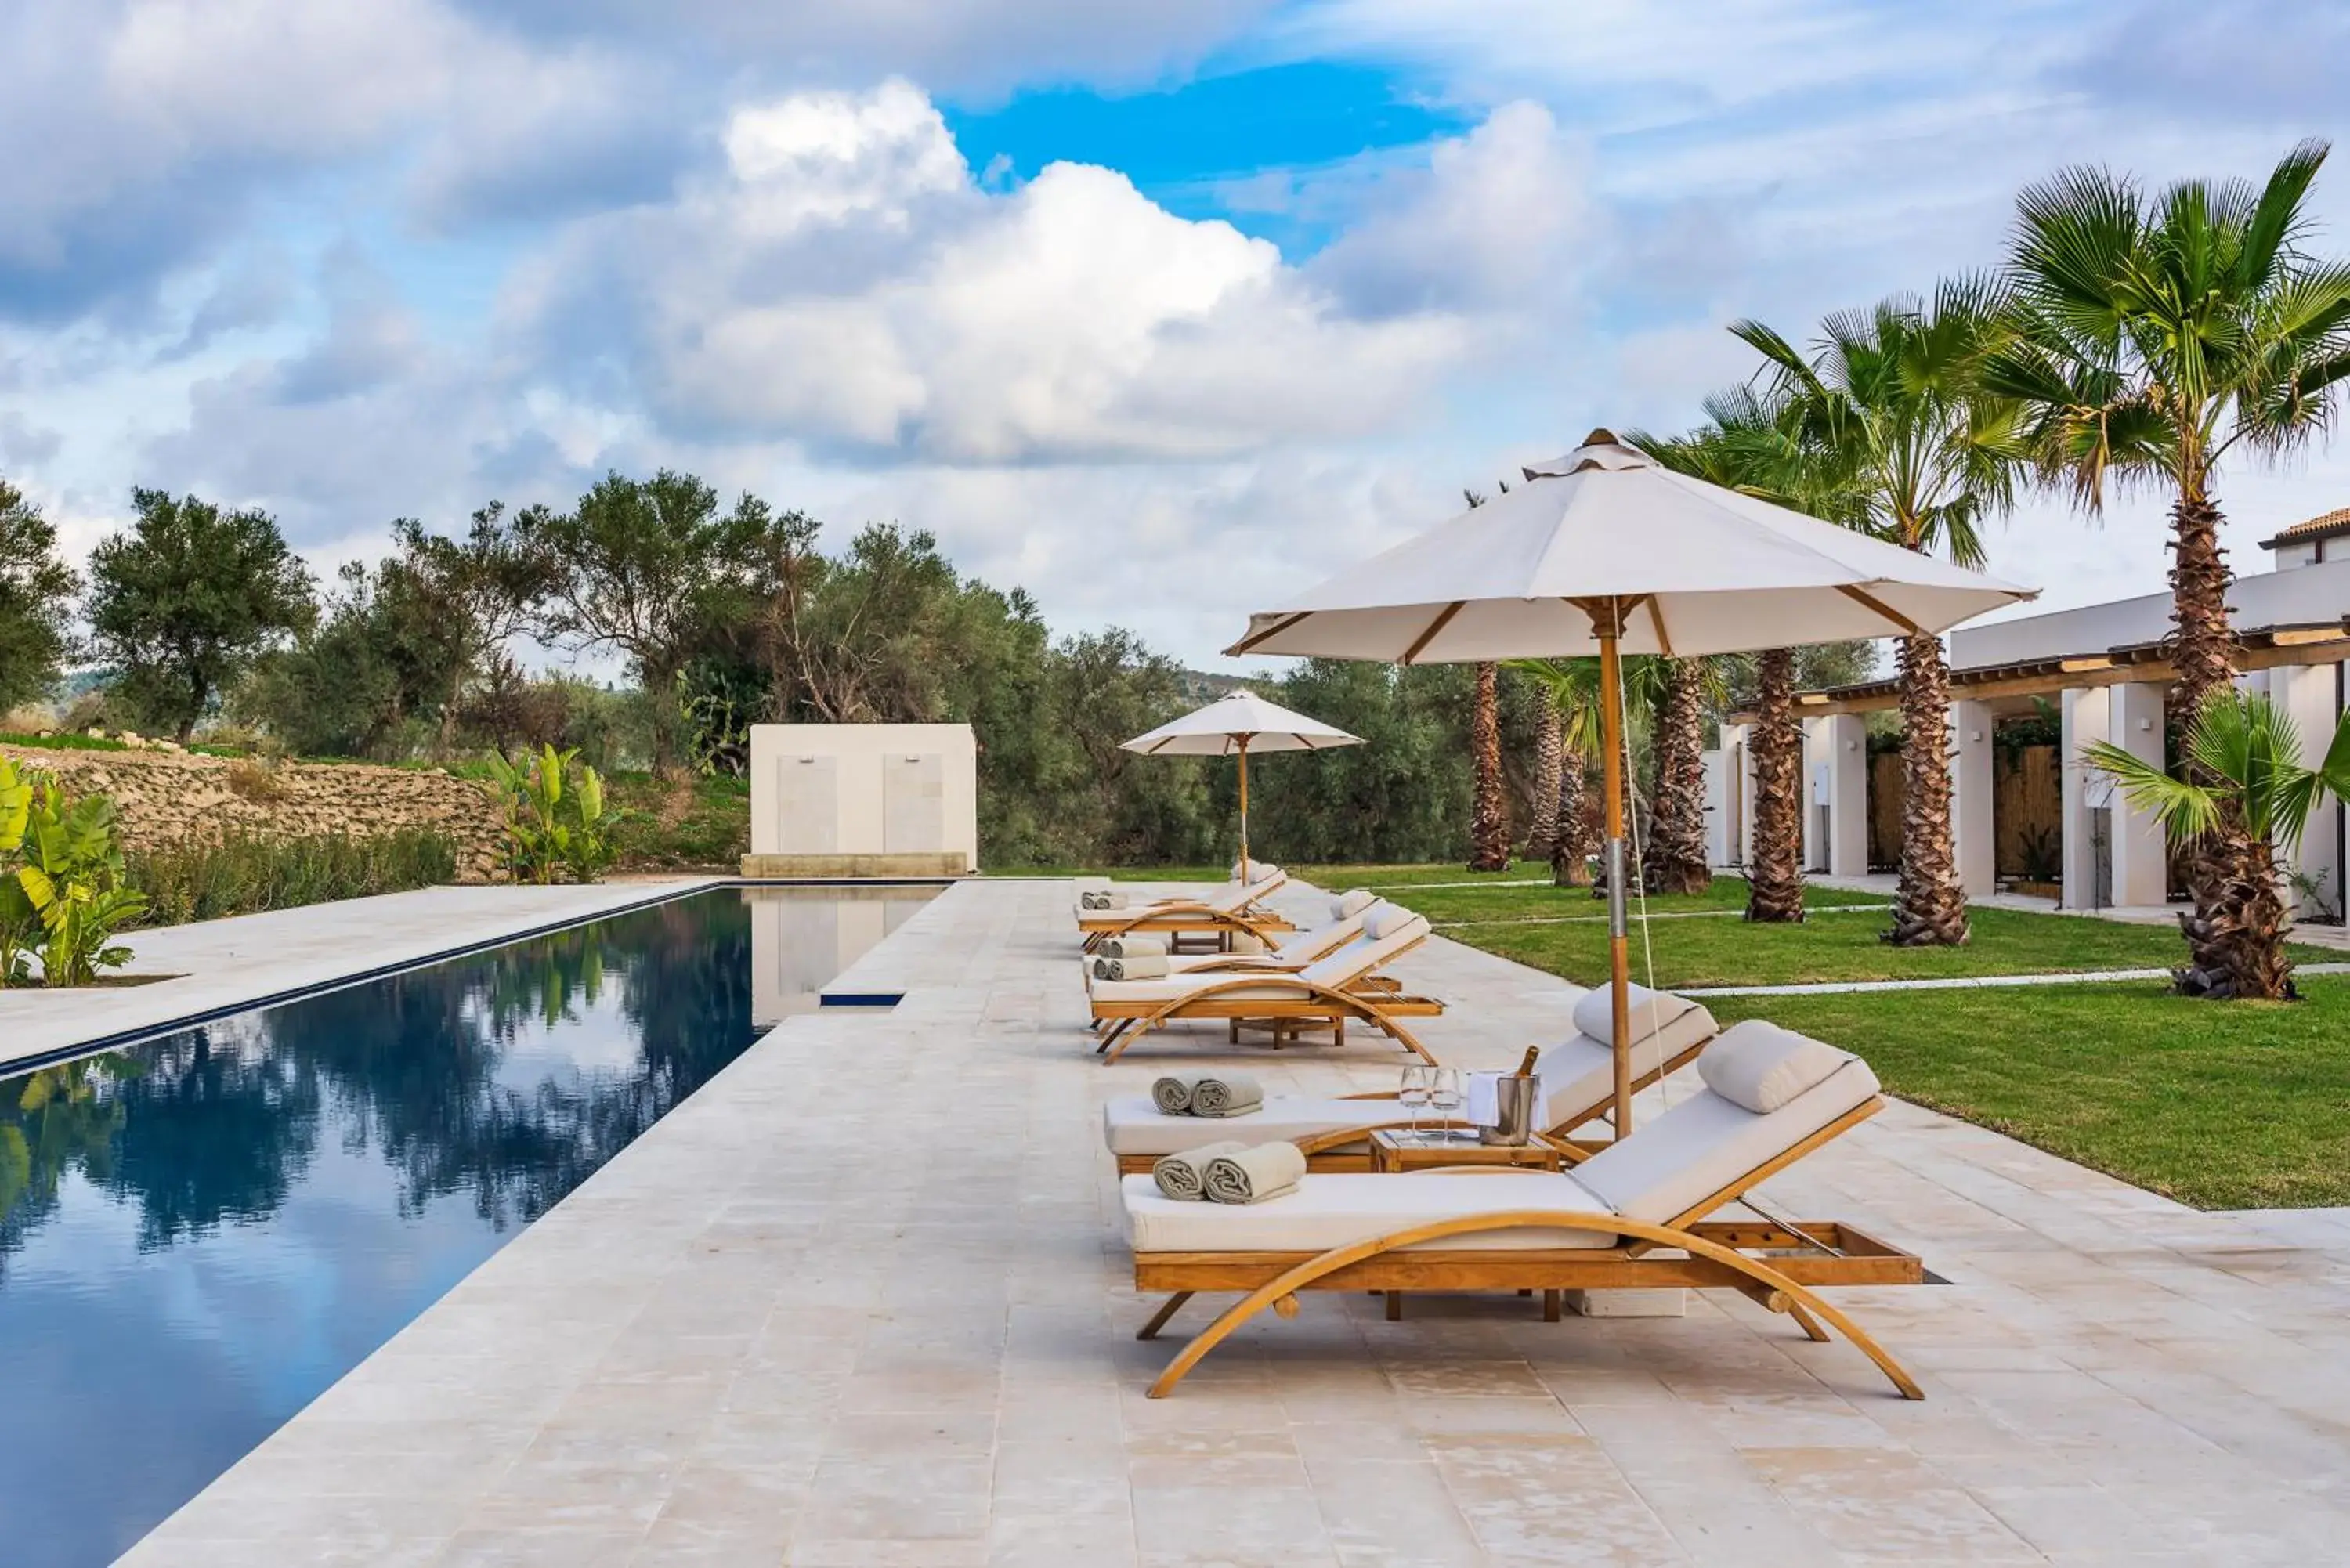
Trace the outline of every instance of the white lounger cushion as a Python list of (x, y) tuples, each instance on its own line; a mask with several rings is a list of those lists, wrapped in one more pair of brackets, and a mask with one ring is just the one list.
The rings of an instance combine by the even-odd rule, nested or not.
[[(1702, 1015), (1703, 1033), (1710, 1034), (1718, 1029), (1710, 1013), (1696, 1001), (1632, 983), (1628, 987), (1629, 1020), (1634, 1040), (1642, 1039), (1652, 1032), (1689, 1033), (1692, 1015)], [(1609, 987), (1600, 986), (1586, 992), (1573, 1005), (1572, 1019), (1579, 1033), (1604, 1045), (1614, 1044), (1612, 998)]]
[(1103, 1119), (1107, 1147), (1114, 1155), (1157, 1157), (1239, 1137), (1251, 1142), (1292, 1141), (1352, 1127), (1408, 1123), (1412, 1113), (1398, 1100), (1347, 1100), (1296, 1096), (1268, 1096), (1258, 1111), (1229, 1119), (1162, 1115), (1149, 1096), (1114, 1096), (1104, 1102)]
[[(1310, 1173), (1300, 1179), (1296, 1192), (1248, 1208), (1166, 1199), (1149, 1175), (1127, 1176), (1120, 1180), (1130, 1241), (1135, 1252), (1316, 1252), (1446, 1220), (1525, 1209), (1604, 1213), (1607, 1210), (1572, 1176), (1536, 1172), (1458, 1174), (1416, 1172), (1400, 1174)], [(1616, 1237), (1606, 1231), (1525, 1229), (1443, 1238), (1419, 1244), (1430, 1250), (1486, 1251), (1610, 1247)], [(1229, 1137), (1236, 1123), (1219, 1124)]]
[(1076, 912), (1082, 923), (1115, 923), (1149, 915), (1153, 909), (1174, 904), (1199, 904), (1222, 914), (1231, 914), (1277, 889), (1287, 878), (1278, 867), (1256, 867), (1257, 877), (1250, 884), (1229, 883), (1202, 895), (1155, 899), (1113, 910), (1088, 910), (1079, 907)]
[(1733, 1025), (1702, 1054), (1697, 1065), (1707, 1088), (1752, 1112), (1766, 1114), (1777, 1110), (1836, 1071), (1850, 1055), (1825, 1044), (1756, 1018)]
[(1638, 1126), (1621, 1146), (1604, 1150), (1575, 1168), (1576, 1178), (1617, 1213), (1655, 1223), (1669, 1222), (1878, 1095), (1879, 1084), (1865, 1061), (1839, 1051), (1843, 1062), (1823, 1080), (1771, 1113), (1758, 1115), (1705, 1088), (1676, 1105), (1653, 1122)]
[[(1549, 1128), (1575, 1116), (1578, 1119), (1605, 1106), (1613, 1092), (1612, 1024), (1608, 992), (1604, 987), (1586, 992), (1573, 1008), (1579, 1034), (1544, 1049), (1535, 1067), (1543, 1098), (1537, 1124)], [(1720, 1028), (1711, 1012), (1697, 1002), (1632, 986), (1633, 1077), (1647, 1075), (1685, 1051), (1715, 1036)], [(1652, 998), (1662, 1027), (1649, 1033)]]
[[(1299, 972), (1297, 979), (1332, 989), (1341, 988), (1410, 948), (1430, 930), (1427, 921), (1407, 911), (1405, 920), (1391, 924), (1387, 937), (1374, 937), (1368, 930)], [(1121, 981), (1096, 981), (1090, 984), (1091, 996), (1097, 1003), (1171, 1002), (1235, 979), (1230, 974), (1193, 971), (1149, 980)], [(1221, 992), (1218, 999), (1248, 1000), (1306, 999), (1307, 993), (1299, 987), (1268, 978), (1263, 986)]]

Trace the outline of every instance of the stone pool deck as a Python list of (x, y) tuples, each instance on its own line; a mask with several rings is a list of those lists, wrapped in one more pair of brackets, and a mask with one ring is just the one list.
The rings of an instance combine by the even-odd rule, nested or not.
[[(1783, 1210), (1853, 1220), (1919, 1250), (1950, 1284), (1838, 1298), (1922, 1378), (1929, 1401), (1900, 1402), (1849, 1346), (1814, 1345), (1742, 1297), (1694, 1296), (1685, 1319), (1539, 1319), (1520, 1299), (1418, 1298), (1396, 1324), (1368, 1298), (1314, 1295), (1295, 1322), (1262, 1317), (1163, 1402), (1142, 1392), (1172, 1347), (1131, 1337), (1153, 1304), (1133, 1294), (1096, 1108), (1106, 1093), (1135, 1091), (1168, 1061), (1232, 1060), (1219, 1030), (1102, 1068), (1089, 1056), (1065, 884), (970, 882), (940, 896), (866, 961), (909, 983), (896, 1010), (793, 1017), (130, 1552), (133, 1568), (265, 1563), (880, 1565), (1622, 1563), (1626, 1564), (2294, 1563), (2343, 1561), (2350, 1529), (2350, 1223), (2341, 1217), (2199, 1214), (1980, 1129), (1899, 1106), (1769, 1187)], [(1448, 1061), (1495, 1066), (1564, 1029), (1571, 987), (1440, 940), (1399, 966), (1406, 979), (1456, 1003), (1426, 1034)], [(1276, 1088), (1388, 1087), (1399, 1057), (1382, 1044), (1241, 1054)]]
[(284, 993), (318, 987), (578, 921), (710, 885), (714, 877), (683, 877), (617, 881), (585, 887), (449, 886), (131, 932), (123, 940), (134, 955), (125, 972), (133, 977), (169, 976), (148, 982), (64, 991), (13, 990), (0, 994), (0, 1065), (264, 1002)]

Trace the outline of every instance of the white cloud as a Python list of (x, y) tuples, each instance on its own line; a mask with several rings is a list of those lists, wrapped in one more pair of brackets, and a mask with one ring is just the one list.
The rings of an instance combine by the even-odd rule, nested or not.
[(1432, 310), (1367, 320), (1284, 262), (1275, 248), (1219, 222), (1191, 222), (1157, 207), (1115, 171), (1058, 163), (1009, 194), (983, 192), (926, 97), (893, 81), (866, 94), (807, 93), (738, 110), (725, 130), (726, 168), (667, 206), (588, 223), (534, 273), (515, 308), (599, 364), (619, 342), (655, 416), (679, 433), (758, 435), (826, 450), (980, 463), (1229, 454), (1284, 440), (1360, 437), (1418, 406), (1459, 353), (1465, 333), (1458, 317)]

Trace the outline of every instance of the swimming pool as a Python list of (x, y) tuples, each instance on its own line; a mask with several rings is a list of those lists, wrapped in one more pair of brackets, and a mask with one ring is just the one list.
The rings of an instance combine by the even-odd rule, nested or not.
[(186, 1030), (133, 1047), (0, 1080), (0, 1554), (10, 1568), (78, 1568), (105, 1563), (213, 1479), (750, 1045), (758, 1034), (930, 894), (898, 888), (877, 917), (868, 898), (724, 888)]

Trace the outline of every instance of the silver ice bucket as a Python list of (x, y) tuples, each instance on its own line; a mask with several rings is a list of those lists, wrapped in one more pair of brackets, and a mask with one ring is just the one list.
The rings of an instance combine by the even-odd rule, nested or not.
[(1496, 1080), (1497, 1125), (1479, 1129), (1479, 1143), (1489, 1146), (1523, 1147), (1532, 1142), (1538, 1081), (1531, 1076), (1504, 1075)]

